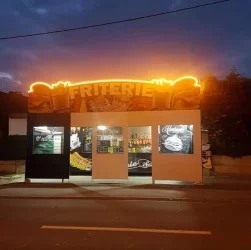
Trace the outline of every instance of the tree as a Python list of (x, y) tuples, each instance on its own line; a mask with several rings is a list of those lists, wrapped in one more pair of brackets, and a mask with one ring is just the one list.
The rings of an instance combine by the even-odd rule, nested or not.
[(210, 142), (212, 145), (212, 150), (214, 154), (222, 154), (234, 157), (240, 157), (246, 155), (251, 155), (251, 113), (250, 109), (251, 105), (251, 79), (240, 76), (234, 68), (227, 77), (222, 81), (217, 80), (215, 77), (211, 76), (206, 77), (202, 85), (201, 102), (202, 122), (208, 129), (210, 138)]

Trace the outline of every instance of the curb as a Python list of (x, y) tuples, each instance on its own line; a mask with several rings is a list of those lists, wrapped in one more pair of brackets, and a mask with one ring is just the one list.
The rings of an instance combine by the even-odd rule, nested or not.
[(88, 197), (80, 196), (68, 196), (70, 197), (62, 196), (64, 197), (56, 196), (10, 196), (0, 196), (0, 199), (46, 199), (50, 200), (54, 199), (58, 200), (62, 199), (63, 200), (67, 199), (78, 200), (130, 200), (134, 201), (141, 200), (146, 200), (165, 201), (193, 201), (200, 202), (203, 200), (199, 199), (197, 200), (190, 198), (177, 198), (173, 199), (171, 198), (151, 197), (136, 197), (116, 196), (92, 196)]
[(24, 199), (32, 200), (36, 199), (37, 200), (93, 200), (114, 201), (153, 201), (174, 202), (185, 202), (204, 203), (208, 203), (212, 202), (221, 203), (251, 203), (251, 199), (247, 200), (234, 200), (230, 199), (222, 200), (213, 200), (203, 199), (183, 198), (176, 198), (146, 197), (124, 197), (120, 196), (106, 197), (101, 196), (83, 197), (79, 196), (71, 197), (60, 197), (54, 196), (56, 197), (40, 196), (0, 196), (0, 200), (2, 199), (6, 199), (10, 200), (13, 199), (26, 200)]

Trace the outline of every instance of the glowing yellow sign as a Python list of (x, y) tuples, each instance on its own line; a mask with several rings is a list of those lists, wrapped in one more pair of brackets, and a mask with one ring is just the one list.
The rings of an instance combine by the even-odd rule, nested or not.
[(122, 79), (111, 79), (101, 80), (89, 81), (74, 83), (68, 82), (70, 81), (60, 81), (55, 84), (50, 84), (43, 82), (36, 82), (32, 84), (31, 84), (30, 88), (28, 92), (30, 93), (34, 91), (33, 90), (34, 86), (39, 85), (43, 85), (51, 89), (53, 89), (58, 86), (61, 85), (65, 87), (73, 87), (81, 85), (91, 84), (102, 83), (113, 83), (118, 82), (123, 83), (137, 83), (152, 84), (161, 85), (168, 84), (172, 86), (179, 82), (183, 80), (193, 80), (194, 82), (194, 86), (196, 87), (200, 87), (200, 85), (198, 79), (192, 76), (184, 76), (172, 81), (174, 80), (167, 80), (163, 78), (161, 79), (154, 79), (150, 81), (142, 80)]

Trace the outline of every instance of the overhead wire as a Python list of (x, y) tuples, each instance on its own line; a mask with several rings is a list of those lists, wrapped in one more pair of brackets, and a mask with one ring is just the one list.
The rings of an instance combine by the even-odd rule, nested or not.
[(4, 37), (0, 37), (0, 40), (7, 40), (23, 38), (53, 34), (67, 32), (79, 30), (83, 30), (93, 28), (111, 25), (123, 23), (127, 22), (131, 22), (144, 19), (152, 18), (169, 14), (177, 13), (179, 12), (191, 10), (200, 8), (210, 6), (227, 2), (229, 2), (232, 0), (220, 0), (222, 1), (218, 1), (199, 5), (183, 8), (170, 11), (163, 12), (149, 15), (141, 16), (133, 18), (126, 19), (108, 22), (79, 27), (64, 29), (51, 31), (35, 33), (20, 35)]

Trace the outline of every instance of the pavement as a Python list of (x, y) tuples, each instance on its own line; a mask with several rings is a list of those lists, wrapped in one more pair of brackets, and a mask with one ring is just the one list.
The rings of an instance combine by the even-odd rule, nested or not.
[(234, 203), (210, 202), (172, 201), (140, 200), (111, 200), (61, 199), (41, 199), (37, 198), (31, 199), (0, 199), (0, 249), (7, 250), (17, 249), (34, 250), (49, 250), (53, 249), (68, 250), (83, 249), (87, 250), (100, 249), (108, 250), (113, 249), (121, 249), (168, 250), (172, 249), (181, 250), (219, 250), (247, 250), (251, 249), (251, 240), (250, 236), (251, 226), (251, 203), (239, 202)]
[(88, 250), (95, 249), (128, 249), (163, 250), (167, 249), (186, 250), (204, 249), (209, 250), (222, 250), (251, 249), (251, 239), (250, 235), (251, 227), (251, 181), (247, 178), (224, 178), (207, 180), (203, 185), (164, 185), (115, 183), (111, 184), (99, 183), (16, 183), (12, 181), (0, 186), (0, 249), (8, 250), (15, 249), (39, 249), (49, 250), (53, 249), (68, 250), (84, 249)]
[(17, 198), (22, 199), (26, 198), (33, 199), (37, 198), (44, 199), (78, 199), (121, 200), (148, 200), (171, 201), (171, 200), (180, 201), (208, 202), (212, 201), (225, 202), (251, 202), (251, 179), (239, 178), (215, 178), (207, 181), (202, 185), (174, 185), (152, 184), (142, 184), (112, 183), (108, 184), (102, 183), (25, 183), (21, 182), (17, 183), (12, 183), (0, 186), (0, 197), (7, 199)]

